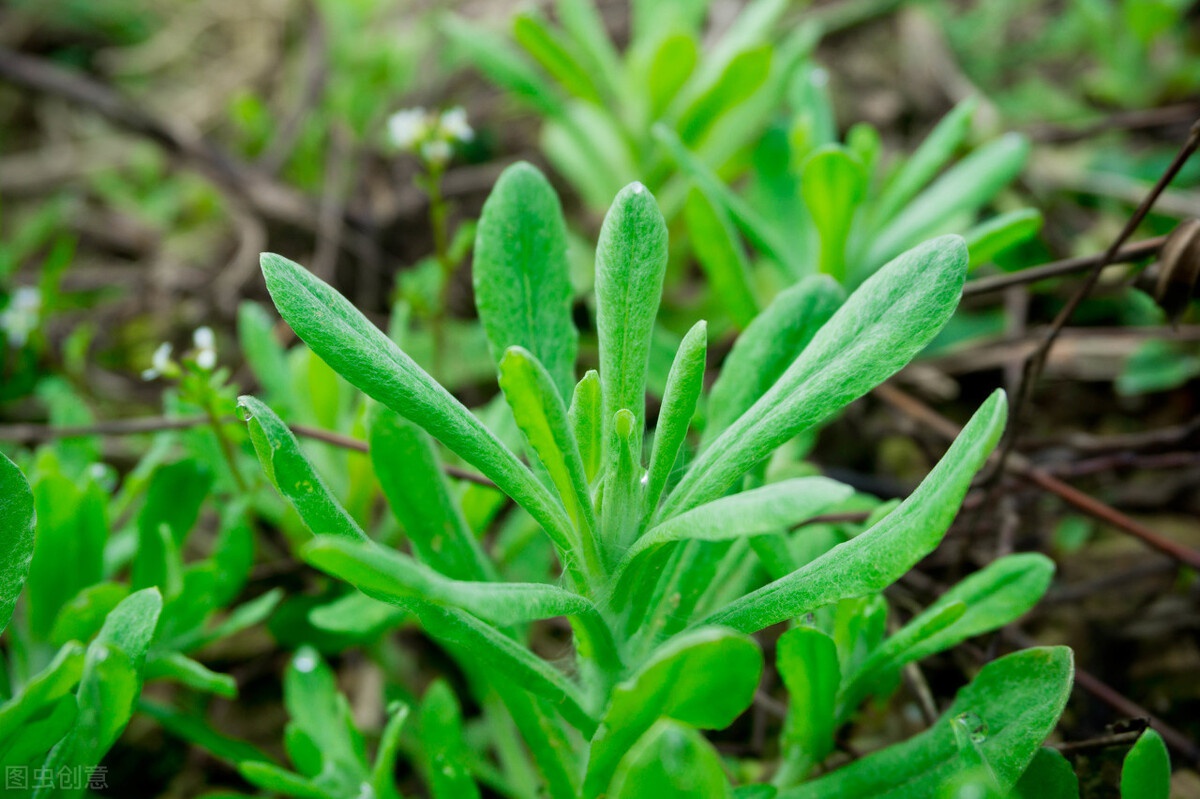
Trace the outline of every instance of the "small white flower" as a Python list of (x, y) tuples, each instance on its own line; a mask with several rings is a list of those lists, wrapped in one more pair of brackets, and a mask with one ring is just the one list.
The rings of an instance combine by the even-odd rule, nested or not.
[(168, 342), (163, 342), (155, 351), (152, 357), (151, 367), (142, 372), (142, 378), (145, 380), (152, 380), (169, 373), (174, 369), (174, 364), (171, 359), (172, 349), (172, 345)]
[(296, 670), (303, 673), (309, 673), (315, 670), (318, 664), (317, 660), (313, 655), (306, 653), (302, 653), (294, 658), (293, 665)]
[(16, 348), (23, 347), (28, 340), (29, 335), (37, 328), (42, 306), (41, 292), (35, 287), (24, 286), (18, 288), (13, 292), (8, 305), (0, 315), (0, 328), (4, 329), (12, 346)]
[(211, 328), (207, 326), (203, 326), (194, 330), (193, 341), (195, 349), (195, 362), (202, 369), (210, 371), (216, 367), (217, 359), (215, 336)]
[(203, 326), (196, 329), (193, 334), (193, 340), (194, 346), (198, 349), (215, 349), (215, 336), (212, 329), (207, 326)]
[(468, 123), (465, 109), (459, 105), (442, 113), (440, 119), (440, 128), (443, 134), (454, 140), (461, 142), (468, 142), (474, 139), (474, 132)]
[(392, 144), (400, 150), (411, 150), (423, 139), (429, 134), (429, 115), (425, 108), (418, 107), (399, 110), (388, 118), (388, 135)]
[(421, 155), (426, 161), (436, 164), (443, 164), (449, 161), (453, 153), (451, 143), (442, 139), (435, 139), (421, 144)]

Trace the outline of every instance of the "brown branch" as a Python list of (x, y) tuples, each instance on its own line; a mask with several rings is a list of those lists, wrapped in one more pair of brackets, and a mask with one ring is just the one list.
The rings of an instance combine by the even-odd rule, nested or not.
[[(202, 427), (214, 423), (207, 416), (181, 418), (153, 417), (133, 419), (109, 420), (86, 426), (57, 426), (28, 423), (0, 425), (0, 439), (28, 445), (53, 440), (86, 436), (120, 436), (145, 434)], [(297, 436), (319, 441), (345, 449), (365, 453), (370, 451), (367, 442), (335, 432), (304, 425), (291, 425), (290, 429)], [(443, 470), (448, 476), (487, 487), (496, 488), (495, 484), (483, 475), (453, 465), (443, 464)], [(242, 424), (241, 420), (232, 417), (216, 420), (221, 424)]]
[[(1152, 548), (1190, 567), (1200, 569), (1200, 552), (1170, 539), (1115, 509), (1034, 466), (1024, 456), (1013, 452), (1010, 457), (1010, 468), (1015, 474), (1053, 494), (1084, 513), (1142, 541)], [(884, 384), (874, 390), (875, 395), (894, 408), (926, 425), (947, 440), (954, 440), (961, 430), (956, 424), (910, 395), (888, 384)], [(996, 462), (1000, 456), (994, 453), (989, 461)]]
[(1015, 272), (967, 281), (963, 289), (963, 298), (996, 292), (1010, 287), (1083, 272), (1100, 266), (1135, 262), (1157, 254), (1167, 239), (1166, 235), (1146, 239), (1122, 247), (1111, 254), (1107, 253), (1064, 259), (1020, 270)]
[(1031, 401), (1034, 387), (1044, 367), (1050, 351), (1062, 330), (1097, 283), (1104, 268), (1110, 264), (1147, 215), (1155, 202), (1200, 145), (1200, 120), (1193, 124), (1188, 137), (1172, 161), (1113, 241), (1051, 323), (1037, 349), (1025, 362), (1020, 388), (1010, 411), (1008, 429), (1001, 447), (999, 458), (990, 480), (992, 487), (998, 485), (1016, 446), (1024, 411)]

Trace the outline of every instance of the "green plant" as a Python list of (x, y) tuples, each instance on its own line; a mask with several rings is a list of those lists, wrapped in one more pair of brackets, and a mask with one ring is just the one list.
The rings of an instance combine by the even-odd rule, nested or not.
[[(480, 314), (497, 362), (500, 385), (530, 466), (329, 286), (286, 258), (264, 254), (262, 268), (278, 311), (316, 355), (378, 403), (371, 415), (371, 457), (385, 494), (405, 528), (412, 555), (374, 541), (338, 504), (281, 420), (263, 402), (244, 396), (240, 404), (265, 473), (315, 535), (300, 551), (310, 564), (359, 588), (368, 607), (373, 599), (397, 607), (455, 657), (484, 708), (507, 708), (504, 721), (490, 714), (488, 744), (498, 752), (501, 781), (512, 795), (645, 796), (652, 785), (676, 795), (727, 795), (732, 789), (719, 757), (697, 730), (725, 728), (750, 705), (758, 683), (763, 655), (751, 634), (784, 621), (794, 626), (781, 640), (780, 669), (794, 698), (776, 781), (786, 796), (868, 795), (881, 779), (911, 787), (921, 797), (968, 779), (1008, 792), (1055, 724), (1071, 685), (1071, 653), (1061, 648), (1019, 652), (987, 666), (929, 733), (814, 781), (803, 782), (833, 747), (834, 735), (868, 696), (886, 696), (904, 665), (1010, 621), (1032, 606), (1048, 585), (1053, 566), (1039, 555), (1010, 556), (968, 579), (893, 635), (883, 636), (886, 605), (879, 593), (936, 547), (1004, 426), (1004, 396), (991, 396), (919, 489), (896, 507), (881, 506), (868, 528), (848, 538), (834, 531), (815, 542), (788, 531), (850, 500), (851, 490), (823, 477), (778, 478), (766, 465), (775, 449), (823, 421), (902, 367), (938, 332), (956, 306), (969, 259), (961, 238), (944, 236), (905, 252), (868, 279), (840, 308), (822, 280), (799, 285), (817, 314), (808, 332), (773, 337), (763, 331), (789, 316), (764, 312), (757, 345), (734, 350), (725, 371), (760, 379), (710, 396), (705, 443), (689, 466), (678, 468), (701, 393), (706, 347), (704, 322), (692, 328), (675, 356), (654, 437), (644, 436), (647, 357), (667, 259), (667, 230), (652, 193), (639, 183), (621, 190), (606, 218), (595, 257), (600, 369), (575, 382), (576, 333), (570, 314), (564, 227), (550, 185), (533, 167), (519, 164), (505, 171), (489, 200), (477, 231), (475, 282)], [(511, 565), (492, 558), (442, 478), (430, 436), (484, 475), (546, 534), (561, 565), (561, 582), (505, 579)], [(571, 620), (575, 666), (567, 673), (537, 656), (525, 643), (532, 624), (559, 615)], [(295, 796), (335, 796), (309, 777), (290, 789)], [(436, 796), (470, 795), (462, 783), (452, 790), (432, 782)], [(515, 724), (529, 750), (514, 752), (508, 735)], [(684, 772), (664, 767), (676, 756), (695, 766)], [(451, 769), (452, 745), (439, 750)]]
[(532, 10), (513, 17), (511, 41), (453, 16), (447, 18), (442, 27), (458, 51), (496, 84), (543, 119), (541, 138), (543, 153), (591, 208), (601, 212), (620, 188), (637, 177), (658, 196), (666, 218), (671, 221), (681, 209), (687, 187), (653, 139), (654, 124), (667, 124), (710, 167), (729, 179), (744, 171), (743, 149), (754, 144), (777, 111), (789, 87), (816, 40), (815, 28), (803, 26), (777, 37), (787, 0), (757, 0), (747, 6), (712, 49), (704, 53), (703, 28), (708, 12), (708, 2), (656, 2), (645, 0), (631, 2), (631, 37), (623, 53), (609, 37), (597, 6), (590, 0), (560, 0), (555, 3), (558, 26)]
[[(879, 132), (864, 123), (851, 127), (843, 144), (836, 139), (829, 96), (818, 81), (794, 98), (793, 116), (787, 126), (772, 129), (755, 151), (751, 178), (741, 195), (724, 182), (669, 127), (657, 126), (654, 134), (692, 182), (684, 210), (691, 243), (715, 293), (738, 326), (744, 326), (757, 312), (766, 287), (788, 285), (816, 272), (830, 275), (843, 285), (856, 286), (888, 261), (932, 235), (963, 231), (973, 269), (1037, 233), (1042, 217), (1033, 209), (1017, 208), (981, 221), (980, 214), (1020, 172), (1028, 156), (1029, 144), (1021, 135), (1009, 134), (978, 146), (956, 161), (967, 140), (977, 102), (966, 100), (941, 120), (912, 154), (884, 166)], [(744, 238), (766, 261), (756, 265), (746, 252)]]

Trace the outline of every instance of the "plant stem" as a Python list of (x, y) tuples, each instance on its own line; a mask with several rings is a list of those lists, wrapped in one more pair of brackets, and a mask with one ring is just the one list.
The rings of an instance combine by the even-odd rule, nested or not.
[(431, 319), (434, 344), (434, 367), (440, 374), (446, 348), (446, 335), (445, 326), (451, 280), (456, 267), (449, 255), (448, 215), (449, 208), (442, 191), (441, 182), (445, 170), (443, 165), (430, 162), (428, 173), (422, 183), (429, 199), (429, 219), (433, 238), (434, 256), (440, 268), (439, 297)]

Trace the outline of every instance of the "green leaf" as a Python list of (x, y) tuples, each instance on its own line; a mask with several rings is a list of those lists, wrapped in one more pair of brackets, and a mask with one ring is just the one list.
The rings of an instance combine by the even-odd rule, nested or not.
[(838, 721), (846, 721), (866, 696), (880, 685), (889, 688), (893, 686), (895, 678), (904, 665), (917, 659), (910, 654), (927, 640), (937, 636), (962, 618), (968, 607), (962, 600), (938, 603), (917, 617), (875, 649), (850, 677), (839, 696)]
[(410, 712), (410, 707), (402, 702), (397, 701), (390, 704), (388, 708), (389, 717), (382, 733), (372, 769), (372, 784), (376, 796), (383, 797), (394, 793), (395, 767), (401, 743), (401, 732)]
[(481, 796), (467, 765), (468, 751), (463, 738), (461, 711), (454, 693), (444, 681), (436, 680), (428, 688), (423, 699), (418, 720), (420, 737), (425, 757), (425, 774), (434, 799), (465, 799)]
[(801, 168), (801, 192), (820, 237), (820, 271), (833, 277), (840, 282), (845, 282), (847, 274), (846, 256), (847, 240), (856, 214), (865, 194), (867, 183), (867, 174), (858, 158), (842, 146), (830, 145), (819, 149), (807, 158)]
[(773, 47), (767, 43), (745, 49), (728, 61), (718, 79), (714, 82), (683, 111), (676, 127), (680, 138), (686, 145), (693, 146), (699, 144), (724, 116), (730, 113), (765, 83), (770, 73), (773, 54)]
[(962, 756), (954, 729), (958, 718), (970, 719), (981, 737), (973, 747), (994, 776), (997, 789), (1003, 794), (1012, 788), (1056, 724), (1070, 693), (1073, 673), (1072, 653), (1065, 647), (1026, 649), (986, 664), (970, 684), (960, 691), (950, 709), (928, 730), (911, 739), (872, 754), (802, 786), (780, 792), (778, 799), (827, 799), (867, 796), (895, 799), (923, 799), (934, 796), (970, 770), (969, 759)]
[(829, 507), (848, 498), (853, 493), (850, 487), (823, 477), (791, 479), (724, 497), (670, 518), (647, 531), (626, 553), (616, 573), (615, 581), (649, 579), (656, 571), (652, 568), (630, 573), (633, 564), (669, 543), (684, 540), (719, 541), (774, 532), (792, 527), (820, 513)]
[(304, 546), (301, 555), (310, 564), (357, 587), (370, 596), (405, 607), (413, 598), (464, 609), (500, 627), (541, 619), (587, 613), (593, 610), (591, 603), (583, 597), (553, 586), (534, 583), (501, 583), (460, 581), (447, 578), (403, 554), (372, 543), (357, 544), (334, 538), (317, 538)]
[[(85, 768), (97, 766), (131, 718), (141, 687), (141, 672), (162, 608), (161, 596), (156, 588), (147, 588), (132, 594), (111, 612), (97, 637), (88, 647), (77, 693), (79, 711), (75, 726), (51, 753), (44, 766), (56, 772), (61, 768)], [(80, 790), (58, 790), (55, 796), (76, 796)]]
[(828, 276), (809, 276), (778, 294), (768, 307), (738, 336), (710, 391), (704, 441), (709, 442), (752, 407), (771, 387), (797, 358), (822, 326), (831, 318), (844, 298), (840, 286)]
[(498, 630), (464, 611), (414, 599), (411, 606), (426, 630), (433, 638), (458, 650), (460, 657), (468, 657), (525, 691), (547, 699), (566, 721), (588, 736), (595, 732), (597, 721), (584, 706), (583, 698), (578, 688), (560, 672)]
[[(568, 517), (546, 487), (468, 410), (436, 382), (336, 291), (296, 264), (278, 256), (265, 253), (261, 260), (269, 291), (284, 318), (313, 351), (360, 390), (423, 428), (462, 458), (472, 464), (531, 514), (562, 553), (573, 551), (576, 544)], [(581, 565), (573, 558), (567, 558), (565, 567), (574, 574), (577, 584), (587, 585)]]
[(719, 755), (710, 743), (696, 730), (669, 720), (660, 720), (632, 747), (617, 769), (607, 796), (617, 799), (691, 799), (695, 797), (719, 799), (733, 795)]
[(532, 353), (515, 345), (507, 350), (500, 362), (499, 383), (516, 422), (529, 446), (548, 473), (563, 504), (580, 534), (585, 546), (594, 546), (595, 519), (583, 463), (568, 420), (568, 412), (547, 371)]
[(274, 320), (262, 306), (255, 302), (245, 301), (239, 305), (237, 327), (239, 345), (254, 376), (258, 381), (267, 400), (285, 415), (289, 414), (292, 397), (291, 377), (285, 348), (277, 341), (274, 330)]
[(602, 95), (610, 98), (617, 95), (622, 76), (622, 66), (618, 52), (608, 34), (605, 21), (596, 5), (590, 0), (556, 0), (557, 20), (573, 41), (575, 50), (593, 73), (594, 80)]
[(209, 629), (198, 628), (174, 638), (171, 643), (177, 649), (183, 652), (194, 651), (215, 641), (226, 638), (263, 621), (274, 611), (284, 597), (283, 588), (275, 588), (238, 606), (223, 619)]
[(877, 232), (868, 257), (870, 263), (882, 263), (941, 229), (951, 217), (976, 211), (988, 202), (1020, 173), (1027, 159), (1030, 147), (1028, 140), (1019, 134), (1007, 134), (973, 151), (944, 174), (900, 211), (891, 222)]
[(440, 28), (454, 47), (488, 78), (546, 116), (554, 118), (563, 112), (561, 95), (523, 55), (502, 38), (477, 25), (471, 24), (453, 15), (442, 17)]
[[(48, 750), (58, 741), (58, 737), (42, 740), (28, 740), (32, 735), (29, 726), (37, 720), (52, 715), (54, 709), (64, 698), (68, 698), (82, 676), (85, 658), (83, 646), (76, 642), (70, 642), (59, 649), (50, 663), (27, 683), (19, 693), (0, 706), (0, 762), (12, 762), (7, 759), (12, 748), (20, 744), (34, 744), (42, 754)], [(72, 698), (69, 703), (75, 704)]]
[(539, 170), (528, 163), (520, 162), (505, 169), (485, 203), (477, 230), (473, 270), (474, 289), (478, 312), (497, 364), (510, 346), (518, 345), (533, 353), (546, 368), (563, 398), (572, 388), (578, 336), (572, 318), (572, 294), (567, 257), (566, 228), (558, 196)]
[(711, 293), (728, 313), (738, 328), (746, 328), (758, 313), (758, 304), (751, 286), (750, 266), (737, 232), (724, 209), (716, 205), (697, 187), (689, 192), (685, 208), (685, 217), (695, 254), (708, 279)]
[(664, 37), (651, 59), (647, 74), (648, 119), (652, 121), (660, 119), (692, 74), (698, 61), (699, 46), (695, 37), (687, 32)]
[(201, 747), (215, 756), (232, 764), (238, 764), (246, 761), (255, 762), (260, 761), (269, 762), (269, 756), (248, 742), (227, 736), (213, 729), (201, 715), (190, 715), (178, 709), (142, 699), (138, 704), (138, 712), (152, 719), (173, 735)]
[(550, 28), (543, 19), (531, 12), (515, 14), (513, 21), (513, 34), (515, 41), (561, 85), (570, 95), (599, 105), (603, 103), (600, 92), (587, 69), (575, 58), (573, 48), (558, 31)]
[(603, 448), (602, 389), (598, 373), (594, 370), (589, 370), (575, 387), (568, 413), (568, 419), (572, 429), (574, 438), (578, 447), (588, 483), (594, 482), (602, 467)]
[(102, 579), (104, 563), (103, 551), (108, 534), (106, 512), (107, 495), (90, 477), (80, 486), (57, 471), (40, 470), (33, 486), (36, 538), (33, 557), (29, 567), (24, 600), (30, 634), (36, 640), (46, 640), (52, 632), (55, 621), (62, 608), (82, 590)]
[(786, 266), (794, 273), (803, 273), (811, 268), (803, 256), (802, 249), (794, 246), (793, 232), (780, 230), (765, 218), (748, 202), (731, 188), (709, 167), (680, 141), (678, 135), (663, 123), (657, 123), (652, 130), (653, 137), (664, 146), (682, 170), (704, 194), (714, 208), (723, 208), (752, 245), (760, 252)]
[(651, 333), (660, 302), (667, 259), (667, 229), (654, 197), (641, 183), (634, 183), (624, 188), (617, 196), (604, 220), (597, 247), (595, 287), (603, 401), (604, 446), (609, 453), (605, 463), (611, 465), (616, 459), (613, 423), (618, 411), (624, 409), (633, 413), (639, 434), (644, 421), (645, 405), (645, 388)]
[(959, 299), (967, 265), (967, 252), (961, 237), (949, 236), (930, 241), (900, 256), (866, 281), (817, 333), (770, 390), (702, 452), (667, 501), (663, 516), (684, 511), (720, 495), (737, 479), (784, 442), (820, 423), (896, 372), (917, 354), (949, 319)]
[(889, 586), (935, 548), (951, 524), (977, 470), (983, 465), (1002, 433), (1008, 408), (1002, 391), (997, 391), (982, 405), (941, 460), (915, 491), (897, 508), (872, 527), (783, 578), (746, 595), (707, 617), (703, 624), (719, 624), (746, 632), (756, 631), (840, 600), (878, 592)]
[(252, 443), (267, 476), (285, 500), (291, 504), (314, 535), (335, 536), (349, 540), (366, 540), (366, 535), (335, 498), (303, 453), (294, 434), (270, 408), (254, 397), (242, 395), (239, 399), (238, 407), (247, 423)]
[(328, 794), (310, 781), (293, 773), (268, 762), (258, 761), (246, 761), (238, 764), (238, 772), (248, 782), (258, 788), (298, 799), (329, 799)]
[(56, 645), (62, 646), (71, 641), (88, 641), (100, 630), (107, 615), (122, 601), (129, 595), (129, 587), (123, 583), (109, 582), (101, 582), (85, 588), (63, 607), (56, 620), (50, 636), (50, 641)]
[(1170, 792), (1170, 778), (1171, 772), (1169, 754), (1161, 736), (1152, 729), (1146, 729), (1126, 755), (1121, 772), (1121, 799), (1168, 799)]
[(1079, 787), (1078, 780), (1070, 763), (1058, 750), (1051, 747), (1042, 747), (1035, 755), (1010, 795), (1014, 799), (1079, 799)]
[(595, 796), (604, 793), (620, 761), (635, 743), (662, 717), (703, 729), (719, 729), (727, 726), (750, 705), (762, 670), (762, 655), (757, 644), (748, 637), (718, 627), (693, 630), (675, 637), (659, 648), (635, 674), (614, 688), (610, 705), (592, 741), (584, 785), (584, 796)]
[[(284, 702), (295, 729), (288, 747), (293, 760), (297, 759), (295, 747), (298, 743), (316, 753), (321, 763), (320, 775), (313, 782), (323, 785), (338, 784), (354, 790), (369, 780), (362, 740), (354, 726), (348, 701), (338, 691), (334, 674), (314, 648), (305, 647), (296, 652), (284, 676)], [(304, 770), (304, 763), (296, 762), (297, 766)]]
[[(956, 646), (965, 640), (1000, 628), (1018, 619), (1036, 605), (1048, 588), (1054, 573), (1054, 562), (1038, 553), (1022, 553), (1003, 557), (955, 585), (880, 647), (854, 676), (846, 690), (847, 700), (852, 706), (862, 699), (856, 695), (860, 682), (867, 682), (881, 673), (891, 675), (907, 664)], [(911, 637), (905, 631), (920, 629), (945, 613), (948, 609), (961, 604), (963, 609), (954, 618), (929, 630), (928, 634)]]
[(489, 579), (494, 571), (477, 539), (464, 520), (459, 505), (452, 496), (440, 461), (429, 437), (423, 430), (389, 409), (376, 405), (371, 409), (369, 431), (370, 457), (377, 477), (389, 504), (418, 558), (440, 572), (456, 579)]
[(1031, 208), (1024, 208), (998, 215), (969, 229), (964, 235), (970, 255), (970, 270), (990, 262), (1000, 253), (1035, 236), (1042, 226), (1043, 218), (1041, 212)]
[(778, 638), (776, 654), (778, 670), (789, 694), (789, 704), (781, 739), (783, 763), (775, 779), (777, 785), (787, 786), (806, 777), (813, 767), (822, 762), (833, 750), (836, 730), (835, 701), (841, 681), (841, 672), (836, 645), (830, 637), (812, 627), (795, 627)]
[(202, 664), (178, 652), (167, 652), (152, 655), (148, 658), (143, 676), (146, 681), (159, 680), (169, 680), (189, 687), (195, 690), (227, 698), (234, 699), (238, 694), (236, 682), (233, 677), (212, 671)]
[(888, 182), (875, 204), (873, 211), (875, 225), (881, 225), (889, 221), (923, 189), (953, 157), (967, 136), (973, 115), (979, 104), (977, 98), (969, 96), (943, 117)]
[(352, 592), (335, 600), (312, 609), (307, 616), (314, 627), (326, 632), (347, 635), (366, 641), (374, 641), (385, 633), (395, 629), (411, 617), (411, 612), (358, 592)]
[(702, 390), (707, 350), (707, 324), (701, 320), (689, 330), (680, 344), (670, 370), (654, 437), (644, 496), (643, 527), (653, 518), (685, 439)]
[(183, 566), (179, 553), (195, 523), (212, 486), (213, 478), (211, 471), (197, 460), (189, 459), (163, 466), (156, 471), (150, 480), (144, 505), (137, 519), (138, 551), (133, 564), (131, 583), (135, 589), (158, 585), (169, 598), (173, 592), (168, 590), (168, 573)]
[(34, 498), (30, 486), (16, 465), (5, 456), (0, 453), (0, 633), (6, 628), (10, 619), (29, 572), (35, 546), (34, 523)]

